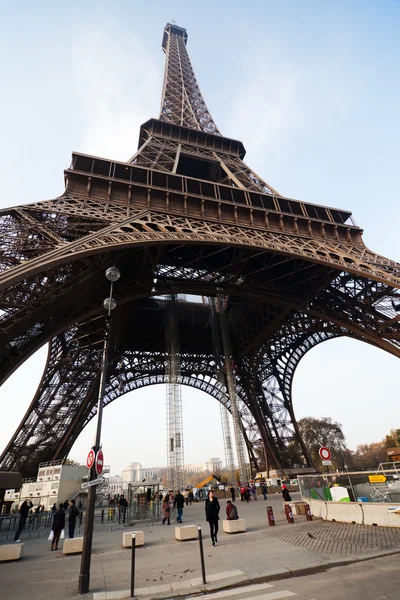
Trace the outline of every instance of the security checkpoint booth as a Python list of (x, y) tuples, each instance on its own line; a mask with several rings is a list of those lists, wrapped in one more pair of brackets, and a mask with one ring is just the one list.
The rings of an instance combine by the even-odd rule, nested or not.
[(128, 501), (127, 516), (127, 523), (133, 523), (139, 521), (150, 521), (154, 522), (160, 519), (160, 503), (159, 499), (160, 483), (152, 481), (142, 481), (144, 482), (130, 483), (128, 486), (127, 503)]

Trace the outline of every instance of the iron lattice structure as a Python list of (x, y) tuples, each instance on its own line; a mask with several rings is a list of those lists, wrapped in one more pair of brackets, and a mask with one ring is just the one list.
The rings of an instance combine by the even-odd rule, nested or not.
[[(116, 292), (117, 307), (113, 321), (105, 403), (110, 403), (125, 392), (147, 385), (166, 382), (168, 357), (164, 346), (165, 304), (160, 295), (191, 294), (212, 297), (223, 294), (232, 355), (234, 384), (251, 464), (257, 468), (257, 448), (263, 447), (270, 465), (290, 468), (294, 460), (310, 466), (310, 458), (299, 435), (292, 399), (292, 380), (299, 361), (313, 346), (338, 336), (349, 336), (400, 356), (400, 325), (392, 304), (400, 288), (400, 265), (367, 249), (349, 211), (282, 197), (243, 162), (245, 150), (241, 142), (221, 136), (200, 94), (186, 49), (187, 31), (168, 23), (164, 31), (163, 48), (167, 56), (160, 118), (147, 121), (140, 129), (138, 152), (126, 163), (75, 153), (65, 175), (66, 189), (60, 198), (1, 210), (2, 255), (0, 281), (1, 336), (0, 382), (4, 380), (45, 343), (49, 343), (48, 359), (40, 385), (17, 430), (0, 457), (1, 469), (21, 471), (27, 477), (36, 473), (38, 463), (66, 457), (78, 435), (95, 414), (104, 326), (102, 301), (108, 292), (103, 270), (113, 264), (123, 273)], [(183, 302), (179, 312), (180, 369), (177, 383), (196, 387), (214, 396), (232, 412), (229, 396), (218, 382), (208, 306)], [(295, 460), (287, 450), (294, 439), (300, 444), (300, 455)]]
[(181, 387), (179, 383), (180, 356), (179, 353), (179, 319), (176, 296), (172, 294), (169, 298), (166, 328), (166, 348), (167, 358), (166, 373), (167, 377), (166, 404), (167, 432), (167, 467), (168, 489), (175, 491), (182, 489), (184, 482), (184, 457), (183, 434), (182, 404)]

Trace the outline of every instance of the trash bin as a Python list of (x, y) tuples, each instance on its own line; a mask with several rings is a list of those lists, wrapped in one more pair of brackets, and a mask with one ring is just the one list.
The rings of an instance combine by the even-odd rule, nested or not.
[(364, 497), (365, 496), (361, 497), (357, 497), (357, 502), (368, 502), (368, 497)]

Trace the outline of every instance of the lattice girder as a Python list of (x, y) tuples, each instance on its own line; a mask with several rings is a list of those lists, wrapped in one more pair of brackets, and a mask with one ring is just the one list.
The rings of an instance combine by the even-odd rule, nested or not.
[[(141, 128), (138, 152), (126, 163), (74, 153), (70, 168), (65, 170), (66, 192), (57, 199), (0, 210), (0, 232), (4, 246), (0, 259), (0, 379), (1, 383), (44, 342), (51, 342), (47, 369), (28, 412), (2, 457), (5, 468), (32, 469), (35, 461), (65, 456), (82, 428), (95, 414), (95, 394), (102, 337), (102, 300), (107, 294), (104, 269), (114, 263), (123, 273), (116, 292), (118, 305), (113, 322), (114, 347), (110, 365), (106, 402), (122, 394), (118, 387), (124, 380), (128, 389), (165, 381), (165, 366), (160, 364), (159, 332), (163, 326), (140, 330), (147, 308), (153, 309), (159, 295), (184, 293), (205, 296), (225, 295), (235, 365), (236, 381), (248, 447), (262, 441), (271, 463), (288, 467), (287, 446), (292, 440), (300, 441), (290, 393), (296, 364), (314, 344), (338, 335), (352, 336), (400, 357), (400, 322), (393, 304), (399, 304), (400, 265), (369, 250), (362, 241), (362, 230), (355, 225), (350, 212), (282, 197), (243, 162), (245, 151), (242, 142), (221, 136), (201, 96), (186, 49), (187, 31), (169, 23), (163, 32), (166, 66), (160, 119), (149, 119)], [(203, 313), (195, 315), (195, 333), (189, 341), (183, 330), (181, 382), (203, 389), (223, 401), (211, 363), (213, 352), (210, 333), (200, 336), (208, 328)], [(130, 361), (139, 358), (140, 367), (129, 383)], [(116, 358), (128, 363), (118, 373)], [(70, 393), (69, 413), (63, 402)], [(310, 461), (303, 444), (304, 461)]]

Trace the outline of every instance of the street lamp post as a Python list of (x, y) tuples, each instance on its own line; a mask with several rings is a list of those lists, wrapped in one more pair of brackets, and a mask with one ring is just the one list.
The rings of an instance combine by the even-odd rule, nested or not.
[[(97, 411), (97, 423), (94, 444), (92, 448), (96, 456), (101, 446), (101, 433), (104, 395), (108, 362), (108, 350), (110, 341), (111, 327), (111, 311), (115, 308), (116, 303), (112, 295), (113, 291), (113, 285), (120, 277), (120, 271), (115, 267), (111, 267), (106, 270), (106, 276), (110, 283), (110, 296), (104, 300), (103, 304), (107, 312), (105, 323), (103, 352), (101, 365)], [(96, 494), (95, 486), (89, 487), (88, 497), (81, 563), (78, 586), (78, 590), (80, 594), (86, 594), (89, 590), (90, 570), (93, 530)], [(95, 469), (95, 463), (90, 470), (89, 481), (95, 480), (97, 476)]]

